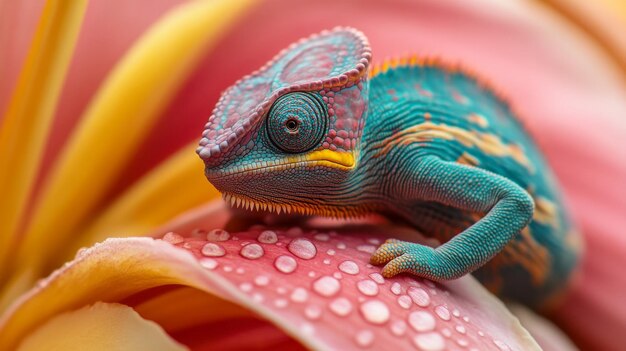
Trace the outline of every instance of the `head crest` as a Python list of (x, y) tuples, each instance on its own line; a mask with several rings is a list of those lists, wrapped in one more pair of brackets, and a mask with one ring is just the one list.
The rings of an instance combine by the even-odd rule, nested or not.
[(277, 98), (292, 91), (316, 91), (325, 88), (339, 87), (365, 79), (371, 58), (371, 51), (367, 40), (363, 34), (355, 29), (338, 27), (330, 31), (324, 31), (301, 40), (286, 48), (259, 70), (241, 79), (223, 93), (207, 123), (197, 152), (205, 161), (224, 153), (234, 147), (241, 147), (244, 143), (241, 139), (252, 129), (256, 127)]

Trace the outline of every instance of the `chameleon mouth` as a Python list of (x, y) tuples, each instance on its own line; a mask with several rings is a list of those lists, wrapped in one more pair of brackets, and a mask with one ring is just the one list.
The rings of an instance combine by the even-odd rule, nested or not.
[(241, 174), (245, 174), (265, 172), (269, 170), (284, 170), (299, 167), (328, 167), (347, 171), (353, 169), (356, 163), (355, 160), (356, 158), (353, 152), (341, 151), (334, 151), (325, 149), (298, 155), (290, 155), (282, 159), (274, 161), (263, 161), (256, 164), (236, 167), (227, 169), (213, 170), (207, 169), (207, 176), (214, 179), (233, 176)]
[(222, 195), (223, 199), (234, 208), (242, 208), (249, 210), (274, 212), (278, 214), (284, 212), (289, 214), (293, 212), (310, 215), (315, 213), (315, 209), (313, 206), (289, 204), (283, 204), (256, 200), (242, 195), (225, 192)]
[(318, 204), (300, 203), (281, 203), (254, 199), (244, 195), (227, 192), (223, 192), (221, 197), (233, 208), (241, 208), (250, 211), (263, 211), (280, 214), (284, 212), (287, 214), (295, 213), (309, 216), (314, 215), (319, 215), (332, 218), (349, 218), (361, 216), (373, 210), (373, 207), (362, 206), (353, 208), (326, 206)]

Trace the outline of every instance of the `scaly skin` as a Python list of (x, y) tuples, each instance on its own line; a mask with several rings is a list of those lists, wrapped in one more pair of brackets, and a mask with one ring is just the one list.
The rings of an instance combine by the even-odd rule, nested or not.
[(207, 177), (231, 203), (257, 209), (337, 216), (350, 216), (376, 211), (402, 217), (423, 233), (444, 243), (436, 248), (394, 240), (384, 243), (371, 258), (372, 264), (384, 264), (383, 275), (387, 277), (406, 272), (437, 281), (454, 279), (472, 271), (492, 291), (535, 307), (551, 302), (566, 286), (580, 255), (579, 237), (568, 217), (550, 171), (539, 152), (506, 105), (489, 89), (464, 72), (438, 63), (409, 58), (389, 61), (370, 69), (371, 52), (366, 38), (355, 29), (337, 28), (300, 41), (282, 52), (264, 67), (239, 81), (224, 93), (207, 124), (197, 152), (205, 163)]

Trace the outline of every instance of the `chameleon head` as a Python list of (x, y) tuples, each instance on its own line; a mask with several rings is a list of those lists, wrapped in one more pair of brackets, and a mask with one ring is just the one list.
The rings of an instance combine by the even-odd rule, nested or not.
[(281, 52), (261, 69), (241, 79), (223, 93), (206, 125), (197, 153), (204, 160), (206, 176), (231, 202), (278, 210), (305, 209), (311, 210), (317, 204), (324, 204), (324, 187), (344, 181), (356, 164), (358, 148), (367, 112), (367, 71), (371, 58), (371, 49), (363, 34), (351, 28), (336, 28), (301, 40)]

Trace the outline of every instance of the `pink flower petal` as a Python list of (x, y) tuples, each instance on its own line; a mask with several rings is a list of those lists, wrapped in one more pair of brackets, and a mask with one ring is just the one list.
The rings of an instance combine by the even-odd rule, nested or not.
[[(389, 228), (377, 229), (365, 227), (335, 231), (301, 229), (297, 227), (281, 230), (257, 225), (246, 232), (230, 233), (227, 240), (216, 242), (210, 234), (212, 227), (206, 227), (200, 218), (185, 223), (185, 231), (173, 229), (185, 239), (181, 243), (177, 237), (173, 244), (191, 252), (201, 265), (236, 289), (235, 296), (242, 296), (242, 304), (274, 321), (289, 333), (305, 340), (305, 345), (341, 349), (395, 347), (433, 349), (476, 346), (480, 349), (518, 348), (525, 342), (521, 328), (512, 320), (508, 320), (501, 305), (470, 277), (441, 285), (408, 276), (385, 279), (380, 276), (380, 268), (368, 264), (370, 251), (362, 249), (387, 239), (381, 232), (396, 232), (406, 236), (415, 233)], [(225, 252), (224, 256), (204, 255), (203, 248), (208, 244), (218, 244)], [(259, 254), (249, 258), (244, 252), (252, 245), (263, 247)], [(341, 333), (337, 333), (336, 325), (342, 325)], [(521, 347), (525, 349), (535, 346), (531, 344)], [(267, 236), (277, 239), (267, 242)]]
[[(380, 268), (367, 264), (370, 254), (358, 247), (374, 246), (388, 237), (382, 233), (393, 233), (401, 237), (418, 238), (417, 234), (405, 228), (361, 226), (335, 230), (290, 228), (284, 229), (256, 226), (245, 232), (229, 233), (226, 240), (214, 241), (214, 215), (219, 212), (212, 211), (209, 217), (191, 216), (170, 227), (165, 241), (149, 239), (110, 239), (78, 254), (76, 259), (56, 272), (23, 298), (0, 322), (0, 347), (7, 347), (24, 337), (26, 332), (56, 314), (98, 301), (121, 302), (134, 307), (144, 318), (157, 322), (171, 335), (184, 344), (209, 347), (204, 336), (224, 345), (265, 340), (275, 345), (295, 345), (290, 339), (315, 349), (371, 349), (394, 348), (435, 350), (459, 347), (475, 347), (482, 350), (515, 349), (537, 349), (537, 345), (500, 302), (469, 276), (443, 285), (408, 276), (385, 279), (379, 275)], [(300, 247), (315, 248), (316, 256), (300, 258), (288, 248), (291, 242), (299, 242)], [(225, 252), (224, 256), (204, 255), (203, 248), (209, 243), (220, 246)], [(292, 272), (285, 272), (278, 263), (279, 257), (290, 257), (296, 264)], [(240, 254), (250, 245), (257, 245), (263, 249), (251, 257)], [(356, 274), (349, 274), (339, 268), (347, 262), (358, 267)], [(269, 230), (276, 234), (276, 242), (265, 243)], [(250, 337), (236, 338), (238, 331), (251, 330)], [(204, 334), (197, 330), (203, 326), (211, 330)], [(228, 323), (235, 317), (242, 323)], [(274, 330), (282, 330), (288, 338)], [(365, 288), (358, 285), (366, 280)]]

